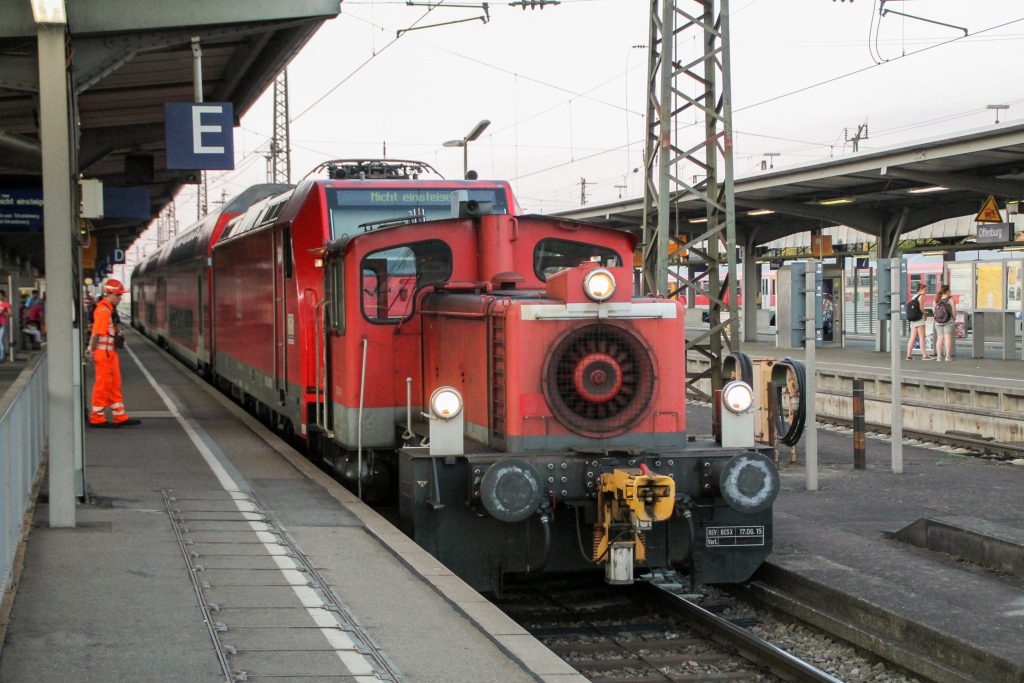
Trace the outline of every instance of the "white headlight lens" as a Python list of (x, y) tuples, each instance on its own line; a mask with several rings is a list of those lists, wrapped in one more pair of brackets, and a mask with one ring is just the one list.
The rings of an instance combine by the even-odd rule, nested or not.
[(430, 407), (432, 414), (436, 417), (444, 420), (448, 420), (454, 418), (461, 412), (463, 405), (463, 401), (461, 395), (455, 388), (446, 386), (436, 389), (433, 393), (430, 399)]
[(614, 294), (616, 286), (615, 280), (612, 274), (608, 270), (602, 269), (589, 272), (585, 277), (583, 285), (586, 294), (590, 299), (600, 302), (607, 300)]
[(753, 402), (753, 393), (751, 387), (743, 381), (733, 381), (726, 385), (722, 391), (722, 404), (731, 412), (735, 414), (740, 414), (749, 410)]

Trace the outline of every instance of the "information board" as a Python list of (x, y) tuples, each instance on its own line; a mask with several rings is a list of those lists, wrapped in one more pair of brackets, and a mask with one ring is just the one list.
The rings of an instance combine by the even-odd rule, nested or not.
[(974, 310), (974, 293), (975, 287), (974, 262), (963, 262), (946, 264), (947, 280), (958, 311), (970, 312)]
[(1024, 274), (1021, 261), (1012, 260), (1007, 262), (1006, 277), (1006, 307), (1008, 311), (1017, 312), (1024, 310), (1024, 303), (1022, 303), (1022, 277)]
[(43, 204), (41, 188), (0, 188), (0, 232), (42, 232), (43, 226)]
[(977, 285), (975, 303), (975, 310), (982, 311), (1003, 311), (1005, 307), (1004, 297), (1005, 291), (1003, 276), (1005, 266), (1003, 261), (997, 261), (987, 262), (983, 261), (976, 264), (976, 279)]

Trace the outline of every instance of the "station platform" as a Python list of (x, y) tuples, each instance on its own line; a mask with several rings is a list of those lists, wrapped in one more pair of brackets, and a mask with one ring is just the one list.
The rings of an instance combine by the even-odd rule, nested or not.
[[(989, 357), (972, 359), (969, 347), (959, 346), (950, 362), (922, 359), (919, 348), (914, 350), (913, 360), (908, 361), (901, 357), (901, 373), (904, 378), (919, 378), (929, 380), (940, 378), (964, 382), (977, 382), (986, 386), (1000, 386), (1010, 388), (1024, 388), (1024, 360), (1005, 360)], [(853, 372), (890, 374), (890, 352), (877, 352), (865, 345), (852, 345), (845, 348), (837, 346), (818, 347), (815, 354), (819, 369), (838, 370), (847, 370)], [(804, 360), (804, 349), (780, 348), (773, 343), (759, 342), (742, 342), (741, 350), (751, 356), (777, 358), (790, 357), (800, 360)], [(905, 351), (905, 339), (901, 350)]]
[(77, 528), (49, 529), (45, 498), (36, 506), (22, 574), (0, 659), (0, 681), (165, 681), (285, 680), (294, 681), (586, 681), (575, 671), (370, 508), (366, 506), (235, 405), (132, 331), (121, 357), (126, 408), (143, 423), (129, 428), (86, 429), (88, 502), (77, 507)]
[[(899, 661), (912, 662), (929, 681), (1024, 681), (1024, 504), (1024, 461), (1006, 462), (984, 459), (951, 449), (903, 446), (904, 474), (892, 474), (890, 442), (868, 437), (865, 470), (854, 470), (852, 437), (848, 432), (819, 428), (819, 491), (806, 491), (804, 443), (797, 448), (797, 462), (780, 464), (782, 491), (774, 506), (774, 553), (755, 575), (754, 589), (760, 598), (792, 612), (792, 598), (804, 605), (795, 612), (798, 618), (842, 631), (846, 639)], [(692, 404), (688, 408), (688, 432), (696, 434), (710, 431), (710, 409)], [(850, 623), (870, 625), (851, 629)]]
[[(969, 357), (969, 351), (961, 348), (951, 361), (924, 360), (916, 350), (912, 361), (901, 357), (898, 378), (892, 376), (890, 353), (875, 352), (869, 346), (816, 348), (816, 408), (819, 419), (824, 422), (848, 423), (853, 418), (853, 390), (856, 381), (863, 383), (865, 415), (868, 425), (887, 430), (892, 422), (894, 393), (898, 390), (904, 433), (908, 438), (931, 434), (967, 438), (1002, 446), (1000, 452), (1020, 452), (1024, 442), (1024, 361)], [(804, 349), (777, 348), (773, 343), (743, 342), (740, 349), (752, 358), (779, 359), (790, 357), (800, 361), (805, 359)], [(687, 372), (692, 375), (706, 371), (709, 361), (702, 355), (692, 351), (687, 358)], [(706, 378), (696, 385), (704, 392), (710, 391), (710, 382)]]

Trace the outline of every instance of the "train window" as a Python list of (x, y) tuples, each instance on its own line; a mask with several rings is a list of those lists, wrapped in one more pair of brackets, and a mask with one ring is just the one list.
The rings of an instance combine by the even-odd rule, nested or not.
[[(349, 189), (327, 188), (327, 203), (330, 214), (332, 239), (338, 239), (342, 237), (396, 224), (419, 220), (438, 220), (453, 217), (452, 189), (417, 186), (410, 188), (385, 187), (374, 189)], [(502, 188), (467, 188), (469, 198), (477, 201), (491, 203), (490, 213), (507, 214), (509, 210), (505, 193)]]
[(327, 290), (330, 301), (328, 306), (330, 313), (330, 329), (340, 334), (345, 334), (344, 301), (343, 259), (332, 259), (328, 266), (328, 285)]
[(445, 283), (451, 276), (453, 260), (451, 249), (446, 243), (438, 240), (430, 240), (392, 247), (367, 254), (361, 262), (361, 293), (360, 298), (363, 315), (372, 322), (383, 323), (396, 323), (412, 314), (416, 291), (427, 285)]
[(284, 228), (282, 236), (282, 243), (284, 275), (286, 279), (291, 279), (293, 275), (292, 252), (291, 234), (289, 228)]
[(562, 270), (575, 267), (585, 262), (596, 261), (607, 267), (618, 267), (623, 264), (618, 253), (609, 248), (591, 244), (553, 238), (539, 240), (534, 251), (534, 272), (541, 281), (547, 281), (548, 277)]
[(926, 280), (927, 294), (935, 294), (937, 291), (937, 274), (926, 274)]

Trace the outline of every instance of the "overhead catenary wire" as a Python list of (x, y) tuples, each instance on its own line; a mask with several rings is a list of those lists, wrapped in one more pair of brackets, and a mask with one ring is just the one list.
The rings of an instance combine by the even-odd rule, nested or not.
[[(865, 72), (882, 64), (873, 64), (868, 66), (835, 76), (746, 105), (735, 108), (734, 111), (744, 111), (831, 83), (856, 74)], [(970, 42), (980, 40), (979, 36), (1024, 20), (1024, 17), (997, 24), (980, 30), (967, 37), (958, 37), (928, 45), (920, 49), (909, 51), (905, 55), (883, 63), (889, 63), (949, 44), (961, 41)], [(543, 80), (517, 74), (516, 78), (528, 79), (542, 85), (570, 92), (574, 96), (565, 100), (569, 102), (576, 98), (583, 98), (602, 103), (633, 114), (642, 115), (625, 107), (611, 103), (607, 103), (597, 98), (586, 97), (589, 92), (598, 88), (603, 84), (620, 77), (620, 75), (607, 79), (598, 85), (581, 93), (574, 92), (570, 90)], [(377, 55), (385, 49), (396, 42), (397, 38), (390, 42), (361, 64), (356, 69), (292, 118), (292, 122), (305, 115), (365, 66)], [(234, 172), (221, 175), (210, 184), (214, 187), (230, 183), (230, 177), (247, 168), (259, 158), (260, 147), (257, 147), (245, 157)], [(568, 163), (580, 163), (599, 156), (630, 148), (634, 144), (643, 144), (641, 140), (636, 142), (595, 151), (579, 157)], [(518, 153), (519, 143), (517, 130), (516, 140), (513, 146), (517, 149), (515, 179), (521, 179), (537, 175), (544, 172), (564, 167), (567, 163), (561, 163), (520, 174), (518, 167)], [(528, 118), (516, 123), (521, 123), (559, 108), (564, 105), (565, 101), (540, 112), (533, 114)], [(475, 58), (469, 58), (490, 68), (502, 70), (504, 68)], [(908, 125), (891, 129), (894, 132), (900, 130), (908, 130), (926, 123)], [(734, 11), (737, 13), (759, 1), (755, 0)], [(419, 23), (429, 13), (429, 9), (415, 21), (412, 25)], [(826, 143), (813, 143), (808, 140), (806, 144), (825, 147), (830, 145)], [(950, 120), (957, 117), (970, 115), (971, 111), (960, 115), (955, 115), (941, 120)], [(350, 13), (348, 16), (375, 25), (373, 21), (367, 21)], [(873, 137), (881, 137), (886, 131), (873, 132)], [(492, 136), (502, 131), (508, 128), (493, 131)], [(760, 134), (743, 131), (749, 135), (760, 135)], [(1004, 36), (991, 36), (993, 40)], [(467, 56), (452, 52), (457, 56), (462, 57)], [(349, 2), (345, 5), (361, 4)], [(798, 151), (800, 147), (788, 151)], [(490, 143), (494, 145), (493, 136)], [(404, 4), (402, 1), (393, 4)], [(437, 4), (443, 4), (444, 0)]]
[(437, 4), (431, 6), (404, 31), (397, 33), (396, 37), (387, 43), (381, 48), (371, 54), (371, 56), (358, 65), (358, 66), (305, 108), (289, 120), (289, 123), (293, 123), (302, 117), (318, 105), (345, 83), (361, 71), (364, 67), (397, 42), (411, 29), (415, 27), (433, 11), (444, 4), (448, 0), (437, 0)]

